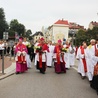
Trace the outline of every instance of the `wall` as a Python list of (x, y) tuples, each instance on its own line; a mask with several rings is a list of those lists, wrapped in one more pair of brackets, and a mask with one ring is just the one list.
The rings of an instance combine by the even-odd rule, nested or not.
[(68, 25), (53, 25), (53, 39), (52, 40), (56, 43), (58, 39), (61, 39), (63, 42), (63, 38), (68, 39), (68, 33), (69, 29)]

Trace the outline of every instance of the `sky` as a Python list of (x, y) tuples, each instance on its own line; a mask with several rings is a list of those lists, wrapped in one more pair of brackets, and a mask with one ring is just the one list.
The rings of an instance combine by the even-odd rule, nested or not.
[(34, 33), (37, 31), (41, 31), (43, 25), (45, 28), (52, 25), (57, 21), (60, 19), (68, 20), (68, 22), (74, 22), (78, 24), (82, 25), (86, 28), (88, 28), (89, 23), (92, 21), (98, 21), (98, 0), (0, 0), (0, 8), (3, 8), (5, 13), (5, 17), (7, 22), (8, 22), (9, 24), (12, 19), (16, 19), (21, 23), (25, 25), (26, 29), (31, 29), (33, 34)]

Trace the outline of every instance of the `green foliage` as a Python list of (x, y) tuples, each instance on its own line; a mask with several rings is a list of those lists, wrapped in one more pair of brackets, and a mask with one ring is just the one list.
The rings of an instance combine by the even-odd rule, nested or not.
[(26, 37), (30, 40), (32, 40), (32, 31), (30, 29), (26, 31), (25, 37)]
[[(31, 34), (32, 34), (31, 30), (27, 30), (27, 33), (25, 27), (23, 24), (19, 23), (17, 19), (15, 19), (11, 20), (10, 24), (8, 25), (5, 18), (5, 14), (3, 8), (0, 8), (0, 39), (4, 38), (3, 37), (3, 32), (7, 31), (8, 33), (9, 31), (9, 36), (12, 37), (16, 36), (15, 35), (15, 32), (17, 32), (19, 36), (24, 36), (25, 35), (30, 39), (32, 39)], [(26, 35), (25, 33), (26, 31)]]
[(92, 30), (88, 29), (87, 31), (79, 30), (77, 34), (76, 33), (75, 42), (76, 47), (77, 46), (81, 45), (84, 40), (87, 44), (90, 44), (90, 40), (93, 39), (97, 39), (98, 37), (98, 27), (94, 27)]
[(0, 8), (0, 39), (4, 38), (3, 37), (3, 32), (7, 31), (8, 29), (8, 25), (5, 18), (5, 14), (3, 8)]
[(13, 19), (15, 20), (11, 20), (10, 24), (9, 35), (11, 36), (15, 36), (15, 32), (17, 32), (19, 36), (24, 36), (25, 30), (25, 26), (23, 24), (19, 23), (17, 19)]

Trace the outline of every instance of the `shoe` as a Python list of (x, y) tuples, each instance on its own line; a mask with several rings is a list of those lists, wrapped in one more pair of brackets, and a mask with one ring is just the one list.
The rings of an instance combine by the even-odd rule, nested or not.
[(45, 72), (42, 72), (42, 74), (45, 74)]
[(48, 68), (52, 68), (52, 66), (47, 66)]
[(90, 85), (92, 82), (93, 81), (89, 81)]
[(60, 74), (62, 72), (57, 72), (55, 73)]
[(41, 71), (40, 72), (40, 73), (45, 74), (45, 72)]
[(16, 74), (19, 74), (19, 72), (16, 72)]
[(81, 76), (82, 80), (83, 79), (87, 78), (85, 76)]

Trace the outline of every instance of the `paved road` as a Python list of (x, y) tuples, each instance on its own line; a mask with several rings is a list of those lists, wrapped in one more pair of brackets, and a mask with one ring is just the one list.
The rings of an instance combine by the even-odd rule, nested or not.
[(83, 80), (81, 79), (79, 74), (77, 74), (76, 69), (75, 71), (72, 67), (70, 70), (68, 70), (66, 74), (58, 74), (54, 73), (54, 69), (52, 68), (47, 68), (47, 71), (45, 75), (41, 74), (34, 68), (30, 69), (26, 73), (18, 75), (15, 74), (7, 78), (0, 81), (0, 98), (98, 98), (98, 97), (95, 91), (89, 87), (89, 84), (87, 79)]

